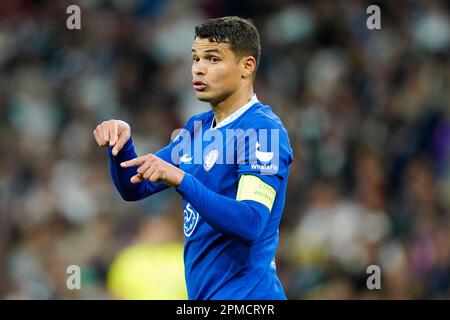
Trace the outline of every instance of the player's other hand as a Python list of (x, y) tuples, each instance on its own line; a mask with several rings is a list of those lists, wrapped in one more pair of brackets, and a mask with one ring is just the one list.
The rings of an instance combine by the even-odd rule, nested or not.
[(144, 156), (138, 157), (134, 159), (126, 161), (121, 163), (121, 168), (137, 167), (137, 174), (130, 179), (131, 183), (135, 184), (143, 181), (148, 180), (155, 183), (158, 182), (162, 182), (170, 186), (178, 186), (181, 182), (184, 176), (184, 171), (163, 160), (155, 155), (150, 153)]
[(131, 128), (129, 124), (121, 120), (117, 120), (111, 119), (112, 120), (105, 121), (98, 125), (93, 132), (94, 137), (97, 143), (101, 147), (106, 147), (110, 146), (113, 147), (112, 152), (113, 156), (116, 156), (130, 138), (131, 136)]

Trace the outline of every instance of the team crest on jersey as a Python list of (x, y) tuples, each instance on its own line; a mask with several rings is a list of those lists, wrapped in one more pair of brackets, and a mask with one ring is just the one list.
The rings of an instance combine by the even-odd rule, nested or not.
[(187, 204), (184, 210), (184, 233), (186, 237), (187, 237), (191, 236), (195, 229), (197, 225), (199, 219), (199, 215), (197, 211), (192, 207), (190, 203), (187, 203)]
[(217, 149), (213, 149), (205, 156), (203, 165), (205, 170), (208, 171), (213, 167), (217, 160), (219, 155), (219, 153)]

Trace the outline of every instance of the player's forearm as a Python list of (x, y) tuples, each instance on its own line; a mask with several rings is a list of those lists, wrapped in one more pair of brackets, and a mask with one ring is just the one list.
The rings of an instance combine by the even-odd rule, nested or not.
[(202, 184), (201, 182), (191, 175), (186, 173), (181, 183), (176, 189), (184, 198), (188, 200), (191, 204), (208, 223), (215, 228), (224, 233), (248, 244), (250, 244), (259, 237), (266, 225), (270, 213), (267, 207), (254, 201), (240, 201), (215, 193)]
[(108, 152), (111, 175), (116, 188), (124, 200), (129, 201), (136, 201), (144, 198), (165, 188), (165, 186), (158, 184), (154, 184), (149, 181), (143, 181), (142, 183), (136, 184), (131, 183), (130, 179), (136, 174), (136, 167), (126, 168), (122, 168), (120, 165), (121, 162), (136, 158), (137, 157), (131, 137), (119, 153), (115, 156), (112, 155), (112, 148), (108, 147)]

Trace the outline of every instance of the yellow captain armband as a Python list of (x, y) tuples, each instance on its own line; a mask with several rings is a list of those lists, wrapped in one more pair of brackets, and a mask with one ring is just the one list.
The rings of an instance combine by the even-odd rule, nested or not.
[(236, 200), (240, 201), (245, 200), (251, 200), (255, 201), (264, 205), (271, 211), (273, 204), (275, 199), (276, 193), (275, 189), (265, 182), (258, 177), (253, 175), (242, 175), (239, 181), (237, 193)]

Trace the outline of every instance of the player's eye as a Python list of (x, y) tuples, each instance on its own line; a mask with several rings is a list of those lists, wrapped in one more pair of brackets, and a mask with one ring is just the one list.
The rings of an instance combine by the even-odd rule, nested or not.
[(192, 57), (193, 61), (198, 62), (199, 60), (199, 58), (197, 57)]
[(212, 63), (216, 63), (220, 60), (216, 57), (211, 57), (210, 60)]

